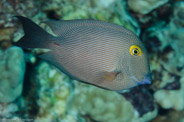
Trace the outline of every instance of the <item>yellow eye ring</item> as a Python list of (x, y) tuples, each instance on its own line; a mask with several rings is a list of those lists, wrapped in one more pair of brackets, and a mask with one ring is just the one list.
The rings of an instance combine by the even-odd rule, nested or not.
[(140, 56), (141, 56), (142, 51), (141, 51), (140, 47), (136, 45), (132, 45), (130, 48), (130, 51), (131, 55)]

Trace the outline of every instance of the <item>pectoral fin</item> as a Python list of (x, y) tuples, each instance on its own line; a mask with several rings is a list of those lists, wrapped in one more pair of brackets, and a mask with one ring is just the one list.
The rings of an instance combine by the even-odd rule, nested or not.
[(120, 72), (105, 72), (103, 75), (103, 79), (106, 81), (112, 82)]

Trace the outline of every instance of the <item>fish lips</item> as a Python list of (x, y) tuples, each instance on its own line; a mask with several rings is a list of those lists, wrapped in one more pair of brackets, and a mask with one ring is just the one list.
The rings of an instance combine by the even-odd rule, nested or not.
[(141, 85), (142, 84), (151, 84), (152, 78), (152, 77), (151, 73), (147, 73), (149, 74), (146, 74), (141, 82), (136, 82)]

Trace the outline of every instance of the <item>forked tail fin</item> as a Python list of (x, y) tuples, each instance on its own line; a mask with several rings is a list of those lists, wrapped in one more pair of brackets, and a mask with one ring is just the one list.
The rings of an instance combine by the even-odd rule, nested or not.
[(31, 20), (25, 17), (21, 16), (14, 16), (17, 17), (19, 19), (23, 27), (24, 32), (24, 36), (17, 42), (16, 41), (15, 45), (18, 46), (25, 48), (49, 48), (49, 44), (50, 44), (53, 39), (53, 42), (55, 37), (50, 34), (44, 30), (39, 26), (36, 24)]

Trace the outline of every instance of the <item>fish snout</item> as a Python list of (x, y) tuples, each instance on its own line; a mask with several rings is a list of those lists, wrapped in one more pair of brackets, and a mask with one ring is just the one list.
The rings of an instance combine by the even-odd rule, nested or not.
[(145, 75), (141, 83), (142, 84), (151, 84), (152, 78), (152, 77), (151, 73), (149, 73)]

